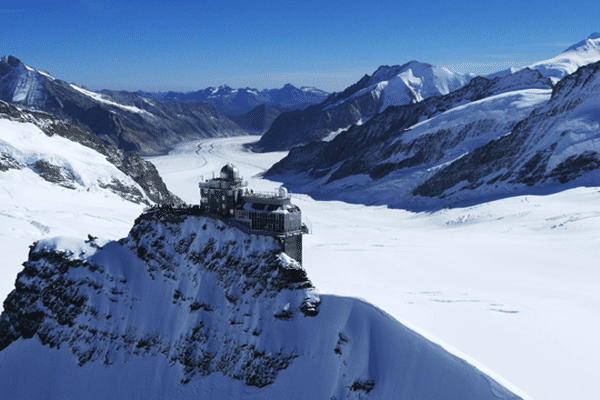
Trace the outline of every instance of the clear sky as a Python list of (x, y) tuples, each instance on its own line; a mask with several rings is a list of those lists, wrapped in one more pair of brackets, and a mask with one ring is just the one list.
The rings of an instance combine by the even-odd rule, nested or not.
[(574, 3), (532, 0), (458, 1), (381, 0), (377, 1), (335, 0), (160, 1), (152, 0), (52, 0), (42, 3), (32, 0), (0, 0), (0, 55), (13, 55), (32, 67), (48, 72), (57, 78), (93, 89), (164, 91), (191, 91), (224, 84), (234, 87), (273, 88), (289, 83), (298, 86), (313, 86), (329, 91), (340, 91), (367, 74), (371, 74), (381, 65), (397, 65), (413, 60), (439, 65), (460, 72), (487, 73), (554, 57), (571, 45), (600, 30), (600, 1), (579, 0)]

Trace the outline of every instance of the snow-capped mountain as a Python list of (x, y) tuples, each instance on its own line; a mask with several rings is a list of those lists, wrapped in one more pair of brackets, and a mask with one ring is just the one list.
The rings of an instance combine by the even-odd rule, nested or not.
[(10, 56), (0, 59), (0, 99), (15, 104), (32, 109), (44, 111), (82, 126), (90, 130), (106, 143), (115, 145), (122, 149), (143, 154), (155, 154), (165, 152), (181, 141), (209, 137), (238, 135), (247, 133), (231, 120), (219, 114), (211, 105), (190, 103), (163, 103), (134, 94), (106, 91), (102, 93), (93, 92), (79, 86), (62, 81), (25, 65), (15, 57)]
[(342, 92), (332, 94), (321, 104), (309, 107), (302, 111), (295, 111), (281, 114), (254, 147), (257, 151), (272, 151), (288, 149), (294, 146), (320, 140), (341, 129), (346, 129), (354, 124), (360, 124), (389, 107), (419, 102), (432, 96), (444, 95), (465, 85), (471, 78), (470, 76), (453, 73), (444, 68), (433, 66), (429, 64), (412, 61), (400, 66), (382, 66), (371, 76), (366, 75), (359, 81)]
[[(579, 67), (600, 61), (600, 33), (593, 33), (586, 39), (570, 47), (556, 57), (529, 65), (527, 68), (540, 71), (543, 75), (552, 79), (554, 83), (558, 82), (562, 78), (575, 72)], [(488, 78), (493, 78), (498, 76), (502, 76), (516, 72), (514, 68), (495, 73), (488, 76)]]
[(529, 117), (519, 122), (509, 134), (477, 149), (437, 172), (414, 190), (414, 194), (428, 198), (433, 197), (462, 200), (503, 196), (507, 193), (514, 194), (531, 192), (536, 190), (553, 191), (567, 187), (597, 185), (600, 178), (600, 145), (597, 140), (600, 133), (600, 61), (580, 68), (574, 73), (562, 79), (553, 89), (551, 99), (533, 111)]
[(265, 175), (286, 181), (287, 186), (325, 198), (334, 198), (369, 204), (386, 204), (396, 207), (415, 207), (412, 189), (426, 180), (437, 170), (442, 170), (452, 163), (491, 141), (497, 140), (511, 132), (518, 122), (528, 117), (534, 109), (548, 101), (551, 95), (552, 82), (538, 72), (526, 69), (514, 74), (491, 80), (480, 77), (474, 78), (468, 85), (445, 96), (432, 97), (421, 102), (388, 109), (361, 126), (355, 126), (340, 134), (331, 141), (318, 142), (292, 149), (288, 156), (272, 167)]
[(96, 192), (111, 191), (126, 200), (138, 203), (178, 204), (182, 201), (169, 192), (156, 169), (152, 164), (131, 153), (127, 153), (113, 146), (106, 146), (91, 132), (46, 113), (23, 110), (0, 100), (0, 122), (2, 126), (0, 140), (0, 150), (2, 157), (0, 164), (0, 171), (14, 170), (10, 174), (33, 176), (33, 174), (46, 181), (75, 191)]
[(156, 93), (144, 93), (144, 95), (165, 102), (183, 102), (208, 103), (215, 107), (223, 115), (242, 115), (261, 105), (274, 106), (280, 106), (289, 109), (302, 109), (314, 104), (322, 103), (330, 94), (314, 87), (305, 87), (297, 88), (289, 83), (279, 89), (264, 89), (260, 91), (253, 88), (241, 88), (235, 89), (225, 85), (217, 87), (209, 87), (199, 91), (184, 93), (178, 92)]
[(468, 363), (413, 332), (373, 306), (357, 299), (319, 295), (298, 263), (286, 256), (272, 238), (243, 233), (219, 220), (163, 207), (144, 214), (137, 220), (128, 237), (110, 243), (91, 237), (84, 241), (65, 237), (41, 241), (33, 245), (12, 293), (6, 299), (0, 321), (0, 385), (5, 396), (22, 399), (53, 398), (78, 398), (213, 399), (300, 398), (399, 399), (516, 399), (520, 398)]

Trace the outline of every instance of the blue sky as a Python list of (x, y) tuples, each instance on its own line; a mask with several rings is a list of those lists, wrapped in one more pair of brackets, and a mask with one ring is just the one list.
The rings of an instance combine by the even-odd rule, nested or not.
[(456, 1), (337, 1), (333, 0), (175, 1), (145, 1), (83, 0), (40, 2), (29, 0), (0, 0), (0, 55), (13, 55), (34, 68), (48, 71), (55, 77), (94, 89), (165, 91), (188, 91), (226, 84), (233, 87), (275, 88), (289, 82), (297, 86), (314, 86), (330, 91), (342, 90), (366, 74), (371, 74), (381, 65), (394, 65), (416, 60), (462, 72), (485, 73), (554, 57), (571, 45), (600, 30), (600, 7), (596, 1), (578, 0), (575, 7), (564, 2), (497, 0), (493, 2)]

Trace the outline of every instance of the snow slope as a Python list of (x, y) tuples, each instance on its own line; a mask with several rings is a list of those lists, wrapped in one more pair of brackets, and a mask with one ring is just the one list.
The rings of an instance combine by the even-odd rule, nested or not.
[[(0, 119), (0, 166), (0, 252), (2, 256), (0, 262), (0, 296), (3, 300), (13, 287), (17, 272), (21, 269), (20, 265), (26, 258), (28, 247), (32, 242), (41, 238), (67, 234), (83, 238), (88, 234), (114, 239), (126, 233), (135, 217), (149, 200), (137, 183), (106, 160), (105, 156), (91, 149), (57, 135), (49, 137), (33, 124)], [(9, 159), (15, 167), (4, 170), (1, 166)]]
[[(418, 213), (332, 201), (316, 201), (305, 195), (293, 194), (293, 202), (299, 205), (313, 233), (305, 236), (303, 265), (315, 286), (323, 293), (362, 298), (386, 311), (404, 324), (476, 364), (495, 378), (502, 376), (537, 399), (561, 400), (567, 398), (594, 399), (600, 391), (600, 383), (596, 378), (600, 365), (600, 321), (600, 275), (597, 267), (600, 221), (600, 190), (596, 187), (573, 189), (549, 196), (518, 196), (470, 207)], [(245, 152), (242, 144), (252, 138), (237, 138), (205, 141), (186, 144), (168, 156), (151, 158), (170, 187), (187, 202), (198, 197), (197, 181), (200, 175), (208, 176), (228, 161), (233, 162), (253, 187), (268, 191), (280, 184), (256, 176), (285, 156), (285, 152), (256, 154)]]
[(402, 105), (421, 101), (426, 98), (438, 95), (443, 95), (460, 88), (469, 82), (470, 76), (454, 73), (445, 68), (415, 61), (399, 66), (381, 66), (367, 81), (365, 87), (347, 98), (339, 101), (334, 104), (328, 105), (326, 109), (336, 106), (347, 100), (360, 97), (368, 93), (374, 97), (384, 99), (379, 112), (384, 111), (388, 106)]
[[(382, 176), (370, 176), (367, 171), (336, 180), (330, 179), (334, 172), (317, 179), (285, 178), (287, 184), (300, 192), (309, 193), (319, 198), (339, 200), (372, 205), (387, 205), (391, 207), (401, 207), (414, 201), (412, 191), (436, 172), (485, 144), (508, 134), (517, 122), (527, 117), (533, 109), (547, 102), (552, 92), (547, 89), (532, 89), (512, 91), (462, 105), (414, 125), (395, 140), (379, 144), (378, 149), (387, 148), (389, 156), (376, 159), (371, 169), (375, 169), (379, 166), (407, 164), (407, 167)], [(370, 159), (364, 155), (360, 158), (366, 162)]]
[(166, 209), (157, 209), (138, 218), (128, 237), (118, 242), (79, 241), (61, 238), (37, 242), (18, 280), (17, 289), (7, 298), (5, 311), (0, 318), (0, 385), (11, 398), (111, 399), (115, 398), (176, 399), (206, 398), (267, 399), (345, 398), (352, 399), (443, 399), (447, 400), (520, 399), (484, 373), (407, 328), (373, 306), (356, 299), (318, 295), (299, 264), (282, 253), (273, 238), (248, 235), (217, 220)]
[(101, 154), (70, 140), (57, 136), (49, 137), (33, 124), (0, 119), (0, 130), (3, 134), (0, 138), (0, 152), (10, 157), (17, 162), (31, 167), (39, 161), (45, 161), (60, 169), (62, 174), (66, 177), (61, 183), (65, 186), (77, 191), (96, 192), (102, 191), (117, 181), (122, 185), (131, 187), (136, 195), (130, 200), (151, 203), (143, 191), (132, 178), (120, 171)]

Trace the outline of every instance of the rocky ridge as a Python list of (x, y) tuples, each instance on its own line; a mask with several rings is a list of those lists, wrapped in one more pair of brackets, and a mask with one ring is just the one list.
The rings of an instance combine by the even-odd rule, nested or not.
[(513, 75), (491, 79), (477, 77), (464, 87), (444, 96), (431, 97), (418, 103), (389, 108), (362, 126), (355, 126), (340, 134), (329, 142), (317, 142), (292, 149), (289, 155), (266, 172), (266, 176), (275, 176), (285, 182), (288, 187), (325, 197), (332, 194), (347, 201), (374, 201), (395, 206), (406, 206), (413, 201), (411, 190), (417, 185), (428, 179), (434, 171), (445, 168), (448, 164), (490, 141), (495, 140), (507, 134), (538, 105), (548, 100), (553, 83), (538, 72), (525, 69)]
[(415, 195), (427, 197), (466, 197), (498, 194), (509, 184), (512, 193), (527, 192), (529, 188), (558, 189), (564, 185), (597, 185), (600, 166), (600, 150), (597, 141), (600, 131), (598, 112), (600, 108), (600, 62), (579, 68), (575, 73), (562, 79), (553, 89), (551, 98), (548, 103), (538, 108), (527, 118), (519, 122), (509, 135), (490, 142), (436, 173), (427, 181), (414, 190)]
[[(281, 254), (277, 244), (270, 238), (251, 237), (229, 229), (220, 221), (169, 212), (165, 214), (159, 209), (141, 216), (126, 239), (100, 246), (93, 237), (80, 245), (78, 251), (58, 249), (54, 244), (39, 242), (31, 247), (29, 259), (17, 279), (16, 288), (5, 301), (5, 310), (0, 321), (0, 351), (20, 338), (29, 339), (36, 336), (44, 346), (69, 348), (81, 366), (89, 362), (99, 362), (109, 366), (129, 357), (150, 355), (164, 357), (182, 369), (181, 382), (185, 383), (195, 376), (203, 376), (218, 372), (257, 388), (273, 383), (278, 370), (285, 369), (296, 356), (291, 349), (268, 352), (256, 344), (264, 328), (262, 320), (288, 320), (305, 315), (316, 315), (319, 299), (311, 292), (313, 288), (299, 264)], [(186, 322), (175, 326), (148, 323), (149, 312), (154, 314), (152, 318), (167, 322), (185, 316)], [(145, 284), (153, 289), (152, 299), (148, 299)]]
[(476, 77), (465, 87), (447, 95), (428, 99), (420, 103), (392, 108), (373, 118), (363, 126), (353, 127), (330, 142), (312, 144), (291, 150), (288, 156), (265, 173), (285, 182), (287, 186), (319, 197), (419, 209), (464, 205), (520, 194), (552, 192), (579, 185), (597, 185), (599, 160), (596, 139), (598, 132), (597, 110), (599, 106), (598, 93), (600, 62), (582, 67), (552, 87), (549, 78), (544, 78), (539, 71), (524, 69), (514, 74), (490, 79)]

